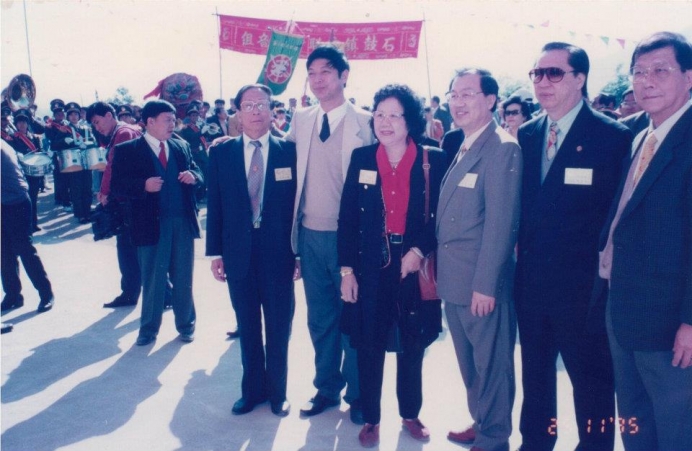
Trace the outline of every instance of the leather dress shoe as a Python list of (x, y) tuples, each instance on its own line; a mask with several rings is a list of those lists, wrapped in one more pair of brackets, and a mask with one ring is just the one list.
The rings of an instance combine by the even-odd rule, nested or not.
[(137, 337), (136, 344), (138, 346), (145, 346), (152, 343), (156, 340), (156, 336), (151, 336), (141, 335)]
[(339, 406), (340, 404), (340, 399), (330, 399), (323, 396), (323, 395), (318, 394), (312, 398), (301, 408), (300, 413), (303, 415), (308, 417), (320, 414), (325, 410), (329, 408)]
[(363, 416), (362, 407), (359, 399), (351, 403), (350, 406), (349, 413), (350, 419), (353, 424), (360, 425), (364, 425), (365, 423)]
[(235, 330), (229, 331), (227, 333), (227, 337), (231, 339), (239, 338), (240, 336), (239, 330), (236, 328)]
[(232, 408), (232, 413), (235, 415), (241, 415), (246, 414), (252, 411), (257, 405), (261, 404), (267, 400), (260, 400), (255, 402), (249, 401), (244, 398), (242, 398), (235, 402)]
[(0, 333), (3, 334), (7, 333), (12, 332), (14, 326), (10, 323), (2, 323), (1, 326)]
[(55, 297), (51, 296), (47, 299), (43, 299), (41, 300), (37, 309), (37, 313), (40, 313), (48, 311), (52, 309), (54, 305), (54, 298)]
[(271, 409), (272, 413), (280, 417), (286, 417), (290, 412), (290, 403), (286, 400), (281, 402), (271, 403)]
[(371, 448), (377, 446), (379, 443), (379, 424), (377, 425), (365, 424), (361, 430), (358, 437), (361, 445), (366, 448)]
[(409, 434), (413, 438), (420, 441), (426, 442), (430, 440), (430, 434), (429, 430), (420, 420), (416, 418), (417, 419), (402, 419), (402, 426)]
[(3, 312), (23, 307), (24, 303), (23, 295), (19, 295), (19, 296), (15, 298), (5, 297), (0, 305), (0, 310)]
[(181, 333), (178, 337), (179, 340), (185, 343), (190, 343), (194, 341), (194, 333), (190, 333), (186, 334)]
[(137, 305), (137, 299), (133, 299), (122, 294), (118, 296), (112, 301), (108, 303), (104, 303), (103, 308), (116, 308), (120, 307), (133, 306)]
[(476, 434), (474, 429), (472, 425), (465, 430), (460, 432), (456, 432), (450, 431), (447, 436), (448, 440), (456, 443), (463, 444), (473, 444), (476, 438)]

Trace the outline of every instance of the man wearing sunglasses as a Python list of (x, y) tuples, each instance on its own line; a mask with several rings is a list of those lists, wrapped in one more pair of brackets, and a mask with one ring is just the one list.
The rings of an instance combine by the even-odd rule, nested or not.
[[(524, 394), (520, 425), (523, 443), (521, 449), (533, 451), (553, 450), (557, 437), (559, 426), (567, 420), (557, 418), (556, 362), (560, 354), (572, 384), (579, 439), (578, 450), (613, 450), (615, 422), (608, 420), (615, 417), (612, 367), (605, 330), (604, 312), (590, 316), (588, 307), (598, 261), (598, 238), (619, 181), (622, 161), (629, 151), (632, 135), (627, 128), (591, 109), (586, 102), (589, 60), (585, 50), (566, 43), (554, 42), (544, 46), (529, 76), (533, 83), (537, 100), (545, 110), (544, 114), (526, 123), (519, 129), (518, 140), (523, 152), (522, 212), (519, 234), (515, 296), (522, 354), (522, 378)], [(601, 433), (602, 420), (606, 421)]]

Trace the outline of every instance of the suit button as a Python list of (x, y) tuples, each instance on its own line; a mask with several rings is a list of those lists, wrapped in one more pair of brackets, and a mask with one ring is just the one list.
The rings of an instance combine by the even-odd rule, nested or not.
[(447, 249), (448, 247), (447, 243), (446, 245), (445, 243), (444, 248)]
[(451, 222), (454, 222), (455, 220), (455, 219), (453, 216), (451, 219)]

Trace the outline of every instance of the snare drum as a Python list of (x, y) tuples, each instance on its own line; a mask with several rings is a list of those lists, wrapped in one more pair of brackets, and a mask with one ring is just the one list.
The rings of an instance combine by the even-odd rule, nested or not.
[(51, 170), (51, 158), (46, 153), (40, 152), (28, 153), (20, 159), (19, 162), (26, 176), (41, 177), (48, 174)]
[(68, 173), (75, 172), (83, 170), (81, 149), (77, 148), (64, 149), (66, 150), (57, 151), (58, 159), (62, 173)]
[(85, 168), (91, 170), (105, 171), (106, 165), (107, 164), (106, 157), (106, 149), (93, 145), (93, 146), (83, 150), (83, 160)]

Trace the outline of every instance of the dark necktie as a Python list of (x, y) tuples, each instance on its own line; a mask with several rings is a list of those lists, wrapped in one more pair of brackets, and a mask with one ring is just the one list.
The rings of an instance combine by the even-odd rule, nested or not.
[(165, 151), (165, 146), (163, 142), (160, 142), (159, 146), (160, 150), (158, 157), (164, 169), (165, 170), (166, 170), (167, 164), (167, 159)]
[(260, 194), (264, 173), (263, 161), (261, 151), (262, 144), (258, 141), (252, 141), (249, 143), (255, 147), (252, 155), (248, 177), (248, 192), (250, 197), (253, 216), (253, 224), (256, 224), (260, 218)]
[(321, 130), (319, 136), (321, 141), (324, 142), (329, 138), (330, 134), (330, 130), (328, 117), (326, 113), (323, 116), (323, 118)]

